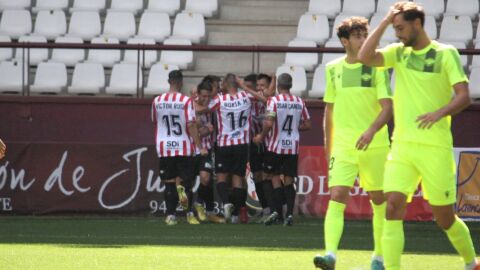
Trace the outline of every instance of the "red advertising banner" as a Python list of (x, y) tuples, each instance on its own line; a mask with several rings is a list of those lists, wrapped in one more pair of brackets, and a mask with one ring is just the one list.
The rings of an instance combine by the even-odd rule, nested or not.
[(463, 219), (470, 220), (480, 220), (480, 149), (476, 148), (468, 148), (464, 149), (455, 149), (455, 154), (457, 162), (457, 181), (458, 185), (457, 194), (456, 210), (458, 215)]

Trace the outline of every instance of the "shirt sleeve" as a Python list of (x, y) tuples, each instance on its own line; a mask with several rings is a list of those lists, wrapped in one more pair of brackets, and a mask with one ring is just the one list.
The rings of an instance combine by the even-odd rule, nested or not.
[(390, 82), (390, 77), (387, 69), (383, 68), (376, 68), (375, 77), (375, 82), (377, 95), (377, 99), (379, 99), (392, 98), (392, 94)]
[(301, 119), (302, 121), (309, 120), (310, 118), (310, 116), (307, 108), (304, 101), (302, 100), (303, 107), (302, 112)]
[(393, 43), (383, 48), (378, 50), (378, 52), (379, 52), (383, 55), (384, 63), (383, 67), (387, 68), (391, 68), (395, 67), (395, 66), (398, 61), (400, 57), (400, 52), (403, 47), (403, 43)]
[(191, 122), (196, 121), (195, 109), (194, 108), (193, 103), (191, 98), (189, 98), (186, 103), (185, 110), (186, 121), (187, 123)]
[(220, 99), (218, 95), (216, 96), (210, 101), (208, 106), (209, 110), (218, 110), (218, 109), (220, 105)]
[(268, 117), (276, 117), (276, 109), (275, 102), (273, 98), (269, 98), (267, 102), (266, 115)]
[(325, 94), (323, 100), (325, 102), (330, 103), (334, 103), (335, 101), (336, 94), (335, 81), (335, 71), (334, 66), (327, 66), (325, 72), (325, 82), (326, 80)]
[(457, 49), (452, 47), (452, 48), (445, 51), (445, 58), (444, 62), (445, 70), (449, 80), (451, 86), (452, 86), (460, 82), (468, 82), (468, 79), (465, 73), (461, 63), (460, 56)]

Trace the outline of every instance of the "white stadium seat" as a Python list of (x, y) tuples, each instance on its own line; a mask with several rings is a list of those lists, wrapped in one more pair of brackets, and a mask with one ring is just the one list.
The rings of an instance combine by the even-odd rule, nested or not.
[(89, 41), (96, 36), (100, 35), (101, 31), (101, 25), (100, 16), (97, 11), (74, 11), (71, 16), (69, 26), (68, 35), (71, 36), (79, 37), (86, 41)]
[(437, 39), (438, 35), (438, 31), (437, 26), (435, 19), (436, 18), (432, 15), (426, 15), (425, 18), (424, 28), (426, 32), (430, 39)]
[(107, 11), (121, 11), (130, 12), (136, 14), (137, 14), (139, 10), (143, 9), (143, 0), (111, 0), (111, 6), (109, 10)]
[(323, 97), (325, 93), (326, 84), (325, 75), (325, 64), (324, 66), (323, 64), (318, 66), (315, 70), (312, 83), (312, 87), (311, 91), (308, 92), (308, 96), (311, 98), (323, 98)]
[[(161, 51), (160, 62), (172, 65), (176, 65), (181, 69), (186, 69), (192, 65), (193, 61), (193, 51), (173, 51), (169, 50), (169, 51), (164, 50)], [(164, 45), (192, 45), (191, 41), (184, 39), (169, 38), (164, 41)]]
[(205, 36), (205, 23), (203, 15), (197, 13), (183, 12), (185, 13), (180, 13), (176, 15), (174, 24), (173, 29), (173, 37), (178, 38), (187, 39), (194, 43), (200, 43)]
[[(395, 32), (395, 31), (392, 25), (389, 25), (385, 31), (381, 38), (382, 41), (391, 42), (395, 42), (397, 39)], [(370, 29), (375, 29), (383, 20), (385, 16), (385, 14), (376, 14), (372, 16), (370, 20)]]
[[(458, 49), (466, 49), (466, 47), (465, 43), (461, 42), (449, 41), (438, 40), (438, 42), (451, 45)], [(467, 67), (468, 61), (468, 55), (463, 54), (465, 55), (460, 55), (460, 57), (461, 63), (463, 67)]]
[(377, 14), (384, 16), (387, 14), (391, 6), (393, 6), (399, 0), (378, 0), (376, 11)]
[(72, 81), (71, 86), (67, 88), (68, 93), (81, 94), (96, 94), (100, 93), (100, 89), (105, 88), (105, 78), (104, 69), (102, 65), (97, 63), (79, 63), (75, 65), (73, 73)]
[(146, 11), (163, 12), (165, 12), (169, 14), (169, 16), (173, 16), (179, 11), (180, 7), (180, 0), (148, 0), (148, 4), (147, 9)]
[(281, 65), (283, 66), (278, 67), (276, 73), (277, 78), (279, 77), (278, 76), (284, 73), (289, 73), (292, 77), (292, 87), (290, 90), (291, 93), (298, 96), (302, 96), (305, 92), (307, 87), (307, 81), (306, 72), (304, 68), (299, 66)]
[(375, 9), (375, 0), (364, 0), (360, 1), (356, 0), (344, 0), (343, 3), (343, 7), (342, 12), (341, 14), (353, 16), (358, 16), (369, 17), (374, 13)]
[(342, 21), (352, 16), (348, 15), (342, 14), (340, 14), (335, 17), (334, 22), (333, 29), (334, 29), (332, 34), (332, 38), (335, 37), (336, 39), (336, 34), (335, 30), (337, 26), (338, 27)]
[(28, 83), (27, 78), (28, 80), (28, 73), (26, 65), (24, 74), (22, 74), (22, 63), (17, 61), (5, 61), (0, 63), (0, 92), (21, 92), (23, 88), (22, 82), (22, 78), (24, 78), (24, 84), (27, 85)]
[(441, 25), (439, 39), (441, 40), (453, 42), (462, 42), (466, 44), (472, 39), (473, 35), (472, 22), (469, 16), (463, 15), (465, 16), (444, 16), (444, 18)]
[(470, 73), (469, 80), (470, 97), (474, 99), (480, 99), (480, 67), (476, 66), (477, 67), (473, 67)]
[(324, 44), (329, 37), (329, 31), (330, 33), (329, 27), (328, 20), (327, 16), (323, 15), (317, 15), (305, 14), (300, 17), (297, 30), (297, 39), (302, 40), (310, 40), (315, 42), (320, 45)]
[(479, 10), (479, 1), (477, 0), (464, 0), (460, 1), (448, 0), (446, 8), (445, 15), (464, 15), (469, 16), (473, 20), (478, 16)]
[[(51, 62), (60, 62), (65, 64), (66, 66), (71, 67), (75, 66), (75, 64), (84, 60), (85, 58), (85, 49), (64, 49), (56, 48), (52, 50)], [(58, 37), (55, 39), (55, 43), (83, 43), (83, 40), (79, 37)]]
[(30, 8), (31, 4), (31, 0), (0, 0), (0, 10), (15, 9), (25, 9)]
[(67, 87), (67, 73), (66, 66), (62, 63), (55, 63), (51, 62), (45, 63), (45, 62), (39, 64), (36, 71), (34, 83), (30, 88), (30, 92), (41, 93), (57, 93), (61, 92), (63, 88)]
[[(90, 62), (99, 63), (106, 67), (112, 67), (115, 63), (120, 61), (121, 57), (121, 51), (118, 49), (90, 49), (88, 53), (88, 57), (87, 61)], [(92, 39), (91, 44), (119, 44), (119, 40), (116, 38), (99, 37)]]
[(32, 9), (33, 12), (36, 13), (42, 10), (65, 10), (68, 8), (69, 0), (36, 0), (36, 4), (35, 5)]
[[(13, 49), (11, 48), (1, 48), (0, 51), (0, 61), (4, 61), (13, 58)], [(0, 35), (0, 42), (11, 42), (11, 38), (8, 36), (4, 35)]]
[(325, 15), (330, 19), (334, 18), (339, 12), (340, 14), (341, 6), (341, 0), (311, 0), (309, 1), (308, 12), (310, 14)]
[(139, 87), (142, 87), (142, 78), (143, 76), (141, 70), (137, 69), (137, 64), (132, 64), (122, 63), (114, 65), (111, 74), (109, 86), (105, 89), (107, 94), (135, 95), (137, 92), (137, 77), (139, 71)]
[[(48, 58), (48, 49), (40, 49), (36, 48), (38, 49), (30, 49), (30, 64), (33, 65), (37, 65), (41, 62), (46, 61)], [(47, 43), (47, 39), (43, 36), (23, 36), (17, 41), (22, 42)], [(21, 61), (22, 57), (23, 57), (21, 48), (17, 48), (15, 54), (15, 58), (19, 61)], [(27, 50), (25, 50), (25, 62), (27, 62)]]
[[(329, 62), (340, 57), (344, 55), (343, 53), (323, 53), (322, 55), (322, 59), (321, 63), (324, 65), (325, 65)], [(328, 41), (325, 45), (325, 47), (338, 48), (343, 48), (343, 47), (340, 41), (338, 39), (336, 40)]]
[(186, 0), (185, 11), (189, 12), (202, 14), (205, 17), (211, 17), (217, 13), (218, 7), (218, 0)]
[(71, 12), (78, 11), (92, 11), (99, 12), (105, 9), (106, 7), (106, 0), (74, 0), (72, 8), (70, 10)]
[(127, 41), (131, 37), (135, 35), (136, 31), (136, 26), (135, 19), (133, 13), (129, 12), (121, 11), (109, 11), (106, 16), (104, 24), (103, 34), (102, 35), (106, 37), (113, 37), (117, 38), (121, 41)]
[(179, 70), (178, 66), (161, 63), (156, 63), (151, 67), (148, 78), (147, 85), (144, 89), (144, 95), (157, 95), (169, 91), (168, 74), (173, 70)]
[(153, 38), (156, 42), (160, 42), (166, 39), (171, 33), (171, 28), (169, 16), (167, 13), (163, 13), (146, 11), (141, 16), (139, 25), (138, 30), (137, 37), (144, 38)]
[[(155, 50), (145, 50), (145, 65), (146, 67), (150, 67), (153, 63), (157, 61), (157, 51)], [(125, 50), (124, 57), (123, 61), (129, 63), (135, 63), (136, 65), (138, 58), (138, 51), (136, 50)], [(141, 44), (154, 45), (155, 43), (154, 39), (148, 38), (132, 38), (127, 41), (127, 44)], [(141, 50), (140, 53), (140, 61), (142, 61), (143, 54)]]
[(32, 21), (30, 11), (26, 10), (4, 10), (1, 17), (0, 24), (0, 35), (9, 35), (12, 39), (16, 39), (21, 36), (26, 35), (32, 32)]
[(35, 22), (34, 35), (40, 35), (44, 36), (49, 40), (53, 40), (57, 37), (65, 34), (67, 30), (67, 26), (66, 17), (64, 11), (60, 10), (43, 10), (38, 12)]
[(439, 19), (443, 14), (445, 10), (445, 1), (443, 0), (415, 0), (412, 2), (415, 2), (421, 5), (424, 9), (426, 15), (430, 15), (433, 16), (437, 19)]
[[(293, 65), (302, 66), (308, 71), (312, 71), (318, 63), (318, 53), (301, 53), (287, 52), (285, 56), (285, 64), (289, 65)], [(288, 47), (306, 47), (317, 48), (316, 43), (313, 41), (297, 40), (293, 40), (288, 43)]]

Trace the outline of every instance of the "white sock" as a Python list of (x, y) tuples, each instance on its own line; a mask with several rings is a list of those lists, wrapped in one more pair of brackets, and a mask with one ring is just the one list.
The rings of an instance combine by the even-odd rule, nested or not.
[(474, 270), (474, 269), (477, 264), (477, 260), (475, 258), (474, 261), (466, 265), (465, 266), (465, 270)]
[(372, 262), (374, 260), (379, 261), (383, 263), (384, 261), (383, 256), (373, 255), (372, 256)]
[(330, 252), (326, 252), (326, 256), (330, 256), (331, 257), (335, 260), (336, 260), (336, 256), (335, 253)]

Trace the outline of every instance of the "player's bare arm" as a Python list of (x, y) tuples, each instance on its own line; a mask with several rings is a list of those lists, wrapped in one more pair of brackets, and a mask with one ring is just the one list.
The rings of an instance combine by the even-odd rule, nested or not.
[(276, 76), (275, 74), (271, 74), (271, 80), (269, 86), (267, 90), (269, 92), (265, 93), (265, 96), (270, 97), (275, 95), (276, 87)]
[(385, 125), (389, 122), (393, 115), (393, 104), (391, 99), (380, 99), (379, 102), (382, 108), (380, 113), (368, 129), (361, 135), (357, 141), (356, 146), (357, 150), (367, 150), (369, 145), (373, 139), (376, 133)]
[(333, 124), (333, 112), (334, 104), (332, 103), (326, 103), (325, 107), (323, 123), (324, 129), (323, 127), (324, 133), (324, 145), (326, 160), (328, 161), (330, 158), (332, 142)]
[(311, 129), (311, 120), (309, 119), (302, 121), (299, 126), (299, 131), (305, 131)]
[(263, 122), (262, 132), (258, 134), (253, 138), (253, 142), (256, 144), (261, 144), (272, 128), (275, 120), (275, 116), (272, 115), (274, 114), (271, 114), (267, 116)]
[(454, 97), (450, 103), (436, 111), (424, 114), (417, 117), (416, 121), (418, 124), (418, 128), (423, 129), (429, 129), (437, 122), (442, 118), (449, 115), (454, 115), (459, 113), (471, 104), (471, 100), (469, 96), (469, 90), (467, 82), (460, 82), (453, 86), (455, 93)]
[[(191, 135), (193, 139), (195, 144), (197, 147), (202, 145), (201, 143), (200, 134), (198, 130), (197, 123), (196, 121), (190, 121), (192, 122), (188, 122), (187, 125), (188, 130)], [(208, 150), (203, 147), (202, 147), (200, 151), (200, 153), (203, 157), (204, 156), (208, 154)]]
[(262, 102), (265, 103), (267, 102), (267, 98), (261, 94), (245, 85), (244, 80), (239, 78), (240, 77), (236, 77), (236, 81), (240, 87), (241, 88), (246, 91), (250, 94), (257, 100)]
[(2, 140), (0, 138), (0, 159), (1, 159), (5, 156), (6, 152), (6, 146)]

